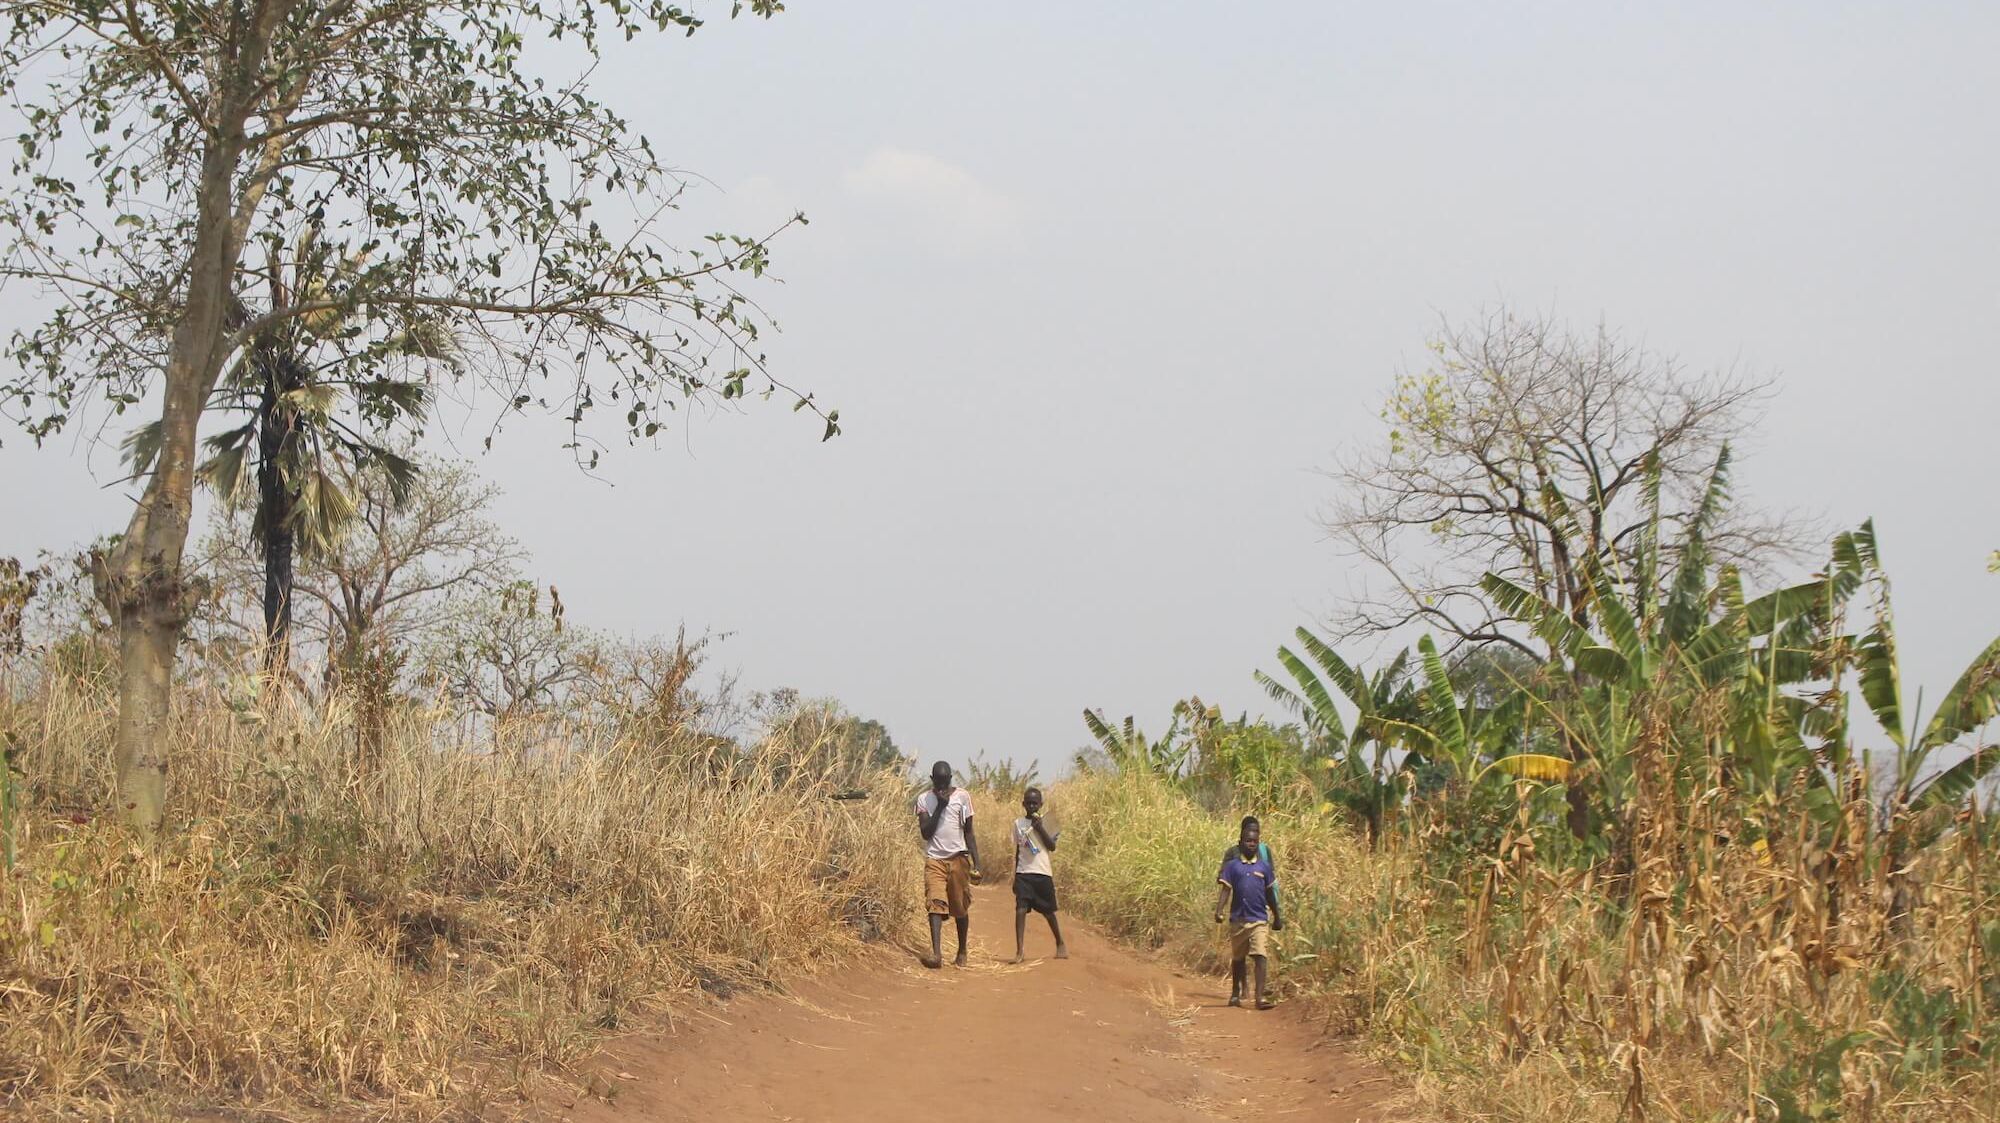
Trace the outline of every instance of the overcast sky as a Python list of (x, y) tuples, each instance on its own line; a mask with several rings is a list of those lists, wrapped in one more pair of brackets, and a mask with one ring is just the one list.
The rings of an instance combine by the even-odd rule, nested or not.
[[(1163, 730), (1171, 701), (1194, 691), (1232, 711), (1268, 709), (1249, 677), (1298, 624), (1325, 618), (1354, 576), (1313, 521), (1332, 486), (1314, 472), (1352, 442), (1378, 438), (1380, 404), (1396, 372), (1419, 365), (1438, 315), (1472, 316), (1496, 301), (1617, 327), (1689, 363), (1777, 375), (1782, 388), (1738, 475), (1739, 495), (1845, 526), (1875, 516), (1894, 581), (1907, 676), (1934, 700), (2000, 623), (2000, 579), (1984, 569), (2000, 538), (1995, 439), (2000, 412), (2000, 5), (1964, 4), (1397, 4), (954, 4), (797, 1), (773, 22), (719, 20), (693, 38), (654, 37), (615, 54), (596, 84), (674, 163), (707, 177), (685, 211), (686, 230), (761, 229), (802, 208), (812, 222), (776, 247), (781, 284), (758, 293), (785, 329), (770, 348), (777, 370), (840, 408), (846, 435), (821, 445), (815, 424), (776, 405), (701, 419), (658, 449), (615, 449), (599, 481), (573, 471), (553, 428), (515, 427), (477, 466), (508, 489), (501, 516), (580, 621), (623, 632), (731, 631), (720, 655), (753, 686), (794, 686), (884, 721), (905, 749), (958, 762), (973, 750), (1058, 765), (1084, 740), (1083, 706)], [(39, 452), (14, 429), (1, 436), (0, 555), (70, 544), (122, 526), (130, 510), (111, 456), (61, 440)]]

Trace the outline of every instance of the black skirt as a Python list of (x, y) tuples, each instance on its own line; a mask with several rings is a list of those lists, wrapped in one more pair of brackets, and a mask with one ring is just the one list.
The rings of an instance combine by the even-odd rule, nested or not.
[(1018, 908), (1025, 908), (1045, 914), (1054, 914), (1058, 909), (1055, 887), (1051, 875), (1016, 872), (1013, 883), (1015, 896)]

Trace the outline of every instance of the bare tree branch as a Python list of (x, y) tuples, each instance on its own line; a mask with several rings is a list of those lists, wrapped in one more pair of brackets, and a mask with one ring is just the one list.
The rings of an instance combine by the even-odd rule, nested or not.
[[(1649, 474), (1658, 466), (1665, 528), (1681, 527), (1696, 509), (1723, 446), (1754, 426), (1771, 383), (1729, 374), (1688, 375), (1674, 360), (1632, 345), (1604, 327), (1579, 334), (1545, 320), (1520, 318), (1503, 308), (1469, 324), (1444, 323), (1431, 345), (1432, 366), (1399, 379), (1388, 403), (1389, 439), (1350, 455), (1327, 473), (1338, 489), (1322, 523), (1344, 551), (1361, 561), (1372, 579), (1345, 607), (1341, 633), (1351, 639), (1421, 626), (1439, 632), (1452, 648), (1500, 644), (1547, 659), (1554, 655), (1491, 604), (1478, 583), (1490, 571), (1529, 588), (1582, 623), (1589, 616), (1593, 573), (1637, 581), (1637, 546), (1653, 520), (1644, 497)], [(1807, 539), (1794, 524), (1737, 510), (1709, 533), (1707, 547), (1720, 560), (1769, 562), (1773, 551), (1798, 550)]]

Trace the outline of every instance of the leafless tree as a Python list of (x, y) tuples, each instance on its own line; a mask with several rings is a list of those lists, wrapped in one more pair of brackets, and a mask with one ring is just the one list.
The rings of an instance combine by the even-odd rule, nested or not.
[(459, 598), (506, 584), (526, 558), (525, 552), (490, 519), (490, 508), (500, 493), (497, 486), (479, 479), (466, 466), (434, 461), (424, 464), (419, 484), (399, 506), (386, 479), (368, 472), (358, 492), (358, 515), (339, 548), (309, 569), (299, 586), (302, 602), (317, 603), (334, 623), (327, 638), (337, 668), (369, 644), (402, 647), (416, 635), (436, 627)]
[(599, 640), (585, 630), (564, 626), (558, 609), (542, 610), (539, 587), (524, 579), (457, 604), (443, 624), (428, 636), (421, 657), (423, 678), (472, 711), (501, 723), (539, 715), (568, 697), (571, 690), (587, 681), (604, 660)]
[[(1595, 571), (1632, 583), (1646, 579), (1634, 562), (1644, 534), (1670, 544), (1726, 461), (1728, 445), (1755, 425), (1771, 383), (1728, 373), (1691, 375), (1677, 362), (1600, 327), (1585, 333), (1500, 309), (1470, 324), (1442, 323), (1427, 370), (1400, 377), (1383, 413), (1391, 429), (1385, 442), (1350, 456), (1328, 473), (1340, 489), (1323, 522), (1340, 546), (1365, 563), (1372, 579), (1350, 600), (1343, 623), (1349, 639), (1423, 627), (1454, 647), (1506, 645), (1543, 661), (1554, 656), (1494, 605), (1479, 586), (1488, 571), (1530, 588), (1587, 624)], [(1766, 564), (1802, 543), (1802, 527), (1733, 508), (1707, 542), (1716, 560)], [(1661, 526), (1655, 527), (1647, 492), (1657, 485)]]
[(599, 644), (600, 663), (592, 668), (588, 683), (582, 685), (584, 708), (623, 739), (652, 746), (664, 746), (691, 735), (698, 739), (724, 740), (738, 718), (734, 675), (724, 672), (704, 688), (702, 672), (709, 660), (709, 645), (727, 636), (709, 633), (690, 639), (684, 626), (670, 640), (652, 637)]
[[(393, 483), (381, 470), (358, 471), (350, 487), (356, 510), (337, 543), (309, 558), (294, 579), (301, 610), (296, 627), (305, 650), (319, 652), (331, 681), (369, 652), (403, 651), (440, 625), (456, 603), (512, 582), (526, 559), (525, 551), (491, 520), (491, 507), (500, 494), (498, 487), (479, 478), (468, 465), (418, 457), (417, 482), (399, 504)], [(248, 599), (261, 587), (263, 562), (253, 553), (243, 522), (250, 516), (246, 508), (224, 506), (202, 549), (203, 565), (237, 610), (224, 614), (249, 636), (254, 617)]]

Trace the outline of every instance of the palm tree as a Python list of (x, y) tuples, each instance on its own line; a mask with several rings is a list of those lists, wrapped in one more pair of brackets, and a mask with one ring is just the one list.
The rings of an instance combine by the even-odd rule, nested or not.
[[(293, 303), (287, 291), (302, 291), (301, 301), (329, 300), (330, 308), (265, 329), (234, 368), (225, 373), (208, 401), (209, 410), (244, 415), (241, 423), (205, 439), (208, 455), (198, 477), (229, 505), (252, 504), (252, 535), (264, 563), (263, 609), (265, 670), (275, 675), (288, 663), (295, 562), (329, 555), (355, 514), (354, 477), (359, 470), (379, 470), (400, 505), (418, 473), (416, 463), (396, 450), (391, 433), (397, 423), (416, 419), (428, 405), (428, 386), (422, 377), (391, 378), (386, 372), (397, 358), (451, 360), (449, 343), (423, 324), (411, 322), (392, 334), (368, 338), (334, 290), (361, 266), (361, 257), (335, 263), (310, 226), (298, 241), (289, 269), (273, 245), (267, 274), (273, 308)], [(132, 433), (125, 447), (135, 473), (150, 471), (159, 449), (160, 431), (157, 421)], [(239, 298), (234, 319), (241, 324), (253, 316), (248, 304)]]

